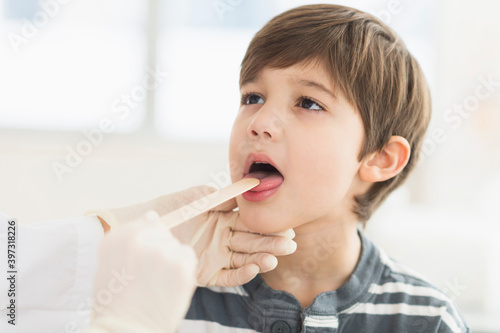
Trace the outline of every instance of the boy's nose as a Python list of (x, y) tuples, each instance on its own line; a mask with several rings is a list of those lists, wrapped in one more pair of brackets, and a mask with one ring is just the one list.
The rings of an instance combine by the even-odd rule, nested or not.
[(253, 118), (248, 127), (247, 132), (250, 137), (254, 139), (269, 140), (275, 141), (279, 139), (283, 130), (284, 124), (283, 118), (279, 112), (274, 112), (268, 108), (263, 105), (256, 113)]

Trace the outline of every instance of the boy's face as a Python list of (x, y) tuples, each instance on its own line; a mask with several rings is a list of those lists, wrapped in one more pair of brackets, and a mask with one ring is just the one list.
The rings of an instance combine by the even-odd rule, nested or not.
[[(351, 221), (355, 218), (352, 209), (354, 195), (362, 193), (363, 186), (357, 174), (361, 163), (356, 159), (363, 143), (364, 131), (360, 115), (334, 87), (334, 83), (321, 65), (310, 63), (306, 65), (296, 65), (283, 69), (264, 68), (255, 81), (245, 83), (241, 88), (242, 103), (232, 130), (229, 155), (232, 180), (237, 181), (245, 177), (255, 177), (261, 179), (261, 185), (237, 198), (241, 218), (247, 227), (255, 232), (271, 233), (301, 226), (305, 228), (331, 225), (332, 221)], [(279, 172), (264, 164), (258, 165), (253, 161), (271, 163)]]

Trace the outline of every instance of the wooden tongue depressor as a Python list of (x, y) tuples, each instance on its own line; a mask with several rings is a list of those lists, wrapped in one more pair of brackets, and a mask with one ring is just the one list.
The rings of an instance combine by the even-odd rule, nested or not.
[(260, 180), (253, 178), (245, 178), (224, 188), (210, 194), (167, 214), (160, 218), (160, 221), (169, 228), (172, 228), (195, 217), (200, 215), (233, 198), (257, 186), (260, 182)]

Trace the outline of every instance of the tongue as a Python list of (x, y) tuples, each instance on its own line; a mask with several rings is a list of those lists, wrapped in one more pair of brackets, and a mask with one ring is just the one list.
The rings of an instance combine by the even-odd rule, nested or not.
[(275, 172), (257, 171), (249, 173), (242, 178), (256, 178), (260, 180), (260, 184), (249, 191), (253, 192), (258, 192), (268, 190), (280, 186), (284, 179), (280, 173)]

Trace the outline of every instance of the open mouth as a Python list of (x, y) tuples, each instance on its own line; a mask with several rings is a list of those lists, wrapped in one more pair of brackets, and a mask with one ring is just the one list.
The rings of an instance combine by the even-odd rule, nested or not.
[(279, 171), (272, 165), (268, 163), (262, 162), (254, 162), (251, 166), (247, 175), (251, 174), (253, 178), (256, 178), (260, 180), (265, 179), (265, 178), (274, 176), (274, 175), (283, 177)]
[(260, 184), (243, 195), (245, 199), (252, 201), (261, 201), (266, 199), (275, 193), (283, 182), (284, 181), (284, 177), (276, 167), (269, 163), (265, 162), (258, 161), (254, 161), (250, 166), (247, 172), (243, 178), (256, 178), (260, 180)]

